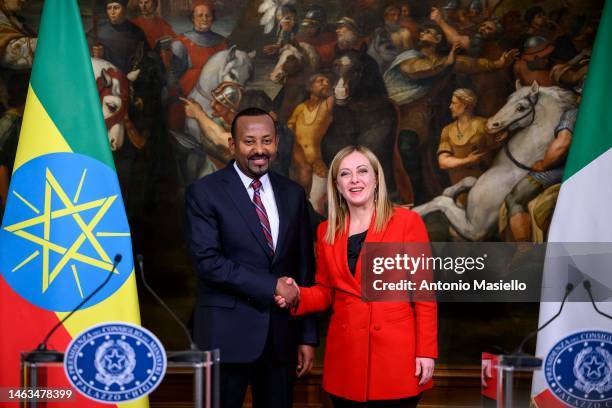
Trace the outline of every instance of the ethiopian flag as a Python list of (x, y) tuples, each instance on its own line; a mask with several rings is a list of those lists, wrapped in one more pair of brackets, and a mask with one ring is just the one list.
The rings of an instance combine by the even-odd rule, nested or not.
[[(612, 67), (612, 1), (607, 1), (604, 8), (586, 80), (583, 99), (580, 104), (577, 122), (565, 170), (564, 178), (549, 233), (549, 242), (583, 243), (612, 242), (612, 180), (612, 120), (610, 67)], [(532, 393), (534, 403), (538, 408), (575, 407), (612, 407), (612, 322), (595, 311), (590, 302), (567, 302), (560, 317), (539, 333), (536, 355), (544, 359), (544, 368), (534, 374)], [(540, 308), (540, 326), (558, 311), (560, 304), (552, 302), (542, 302)], [(565, 280), (562, 271), (545, 269), (544, 280)], [(612, 314), (612, 304), (609, 300), (598, 304), (599, 309), (608, 314)], [(577, 286), (574, 291), (584, 291), (582, 285)], [(574, 259), (577, 266), (580, 260)]]
[[(15, 387), (19, 385), (19, 357), (21, 352), (35, 349), (52, 327), (103, 282), (110, 275), (116, 254), (123, 256), (107, 285), (66, 322), (49, 340), (49, 348), (63, 352), (72, 338), (89, 327), (107, 321), (124, 321), (140, 324), (130, 233), (103, 118), (89, 54), (76, 0), (45, 0), (39, 36), (7, 204), (0, 232), (0, 387)], [(78, 401), (65, 402), (65, 406), (73, 407), (108, 406), (94, 403), (78, 394)], [(49, 379), (56, 386), (68, 384), (65, 377)], [(144, 400), (123, 406), (146, 406), (148, 400)]]

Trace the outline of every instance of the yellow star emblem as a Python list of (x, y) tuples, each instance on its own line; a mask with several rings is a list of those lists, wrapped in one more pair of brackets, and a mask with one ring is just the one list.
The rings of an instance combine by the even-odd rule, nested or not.
[[(72, 201), (51, 171), (47, 167), (45, 177), (44, 208), (42, 212), (15, 191), (12, 193), (38, 215), (33, 217), (4, 227), (6, 231), (41, 246), (42, 252), (42, 294), (46, 291), (71, 260), (77, 261), (108, 271), (113, 270), (113, 262), (96, 237), (113, 236), (129, 236), (129, 233), (116, 233), (98, 232), (94, 234), (94, 230), (118, 197), (114, 195), (83, 203), (77, 204), (87, 171), (83, 171), (78, 188)], [(79, 234), (69, 247), (65, 247), (51, 241), (51, 234), (52, 220), (67, 216), (71, 216), (81, 230)], [(78, 252), (78, 251), (85, 242), (89, 242), (97, 254), (99, 258), (95, 258)], [(16, 271), (40, 255), (40, 251), (37, 250), (11, 270)], [(25, 229), (41, 224), (43, 225), (43, 235), (38, 237)], [(59, 199), (65, 208), (52, 210), (51, 201), (53, 192)], [(75, 264), (70, 265), (81, 297), (84, 297)], [(83, 219), (81, 212), (97, 209), (95, 214), (87, 224)], [(50, 252), (60, 254), (61, 258), (52, 269), (50, 265)]]

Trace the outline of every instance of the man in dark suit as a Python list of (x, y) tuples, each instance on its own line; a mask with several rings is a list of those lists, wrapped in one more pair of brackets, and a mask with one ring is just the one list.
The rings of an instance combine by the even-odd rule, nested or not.
[(190, 250), (198, 278), (198, 289), (194, 325), (194, 339), (202, 349), (221, 348), (221, 407), (238, 408), (242, 406), (247, 387), (251, 383), (254, 408), (291, 408), (293, 379), (309, 370), (314, 360), (314, 346), (319, 342), (314, 319), (293, 320), (287, 311), (275, 306), (274, 295), (286, 296), (291, 303), (298, 303), (299, 291), (295, 284), (312, 285), (314, 276), (313, 243), (308, 220), (307, 200), (304, 191), (299, 185), (267, 169), (276, 156), (278, 138), (274, 121), (265, 111), (249, 107), (235, 117), (229, 142), (230, 150), (235, 160), (226, 167), (192, 184), (186, 194), (187, 227)]

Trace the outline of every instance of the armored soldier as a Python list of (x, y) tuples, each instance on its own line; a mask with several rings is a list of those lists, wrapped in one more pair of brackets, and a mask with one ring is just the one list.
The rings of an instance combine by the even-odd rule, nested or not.
[(531, 85), (536, 80), (540, 86), (554, 86), (555, 84), (550, 76), (550, 55), (554, 50), (554, 46), (546, 38), (539, 36), (534, 36), (527, 39), (524, 44), (521, 58), (513, 65), (513, 71), (516, 79), (520, 81), (523, 86)]
[(211, 92), (212, 102), (212, 113), (210, 118), (198, 103), (192, 100), (185, 100), (185, 115), (196, 120), (203, 134), (202, 142), (204, 149), (217, 168), (223, 167), (230, 158), (227, 141), (231, 137), (230, 130), (233, 120), (238, 111), (244, 92), (243, 88), (239, 84), (231, 82), (223, 82)]
[(211, 30), (215, 19), (215, 11), (212, 2), (205, 0), (197, 0), (192, 3), (191, 10), (192, 14), (193, 30), (187, 32), (178, 36), (172, 44), (172, 73), (179, 81), (180, 89), (183, 95), (188, 95), (191, 91), (197, 82), (202, 69), (212, 55), (228, 48), (226, 38)]
[(327, 15), (326, 11), (322, 6), (314, 5), (308, 8), (303, 19), (300, 24), (300, 30), (295, 37), (298, 42), (304, 42), (313, 46), (320, 58), (320, 63), (322, 67), (328, 67), (332, 64), (334, 56), (334, 49), (336, 42), (334, 33), (329, 30), (327, 26)]
[[(510, 228), (514, 241), (530, 241), (532, 236), (531, 220), (527, 208), (528, 203), (549, 187), (562, 181), (565, 163), (571, 142), (578, 111), (576, 107), (563, 113), (557, 126), (554, 131), (555, 138), (549, 146), (542, 159), (533, 164), (532, 170), (520, 181), (514, 187), (504, 200), (507, 208)], [(578, 94), (577, 103), (579, 103), (583, 87), (579, 86), (574, 89)]]

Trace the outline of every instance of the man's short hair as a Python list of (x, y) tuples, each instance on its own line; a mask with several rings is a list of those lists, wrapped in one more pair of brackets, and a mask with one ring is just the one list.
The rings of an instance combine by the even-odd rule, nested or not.
[(401, 10), (399, 6), (394, 4), (390, 5), (387, 5), (389, 6), (385, 7), (383, 14), (385, 17), (390, 13), (393, 11), (401, 12)]
[(191, 5), (188, 11), (188, 15), (190, 20), (193, 20), (193, 11), (194, 13), (196, 7), (199, 6), (206, 6), (209, 10), (212, 15), (213, 21), (217, 20), (216, 19), (216, 9), (214, 4), (213, 1), (209, 0), (194, 0), (191, 4)]
[(106, 0), (105, 5), (108, 5), (113, 3), (117, 3), (121, 5), (124, 9), (127, 8), (128, 0)]
[(310, 76), (308, 82), (308, 88), (311, 88), (312, 86), (319, 77), (323, 77), (329, 80), (329, 76), (327, 74), (320, 72), (318, 73), (316, 73)]
[(273, 124), (275, 135), (278, 136), (277, 126), (276, 122), (272, 116), (267, 112), (259, 108), (254, 107), (250, 107), (240, 111), (235, 117), (232, 122), (231, 129), (231, 134), (235, 141), (237, 135), (236, 133), (237, 123), (240, 117), (248, 117), (265, 116), (269, 117)]

